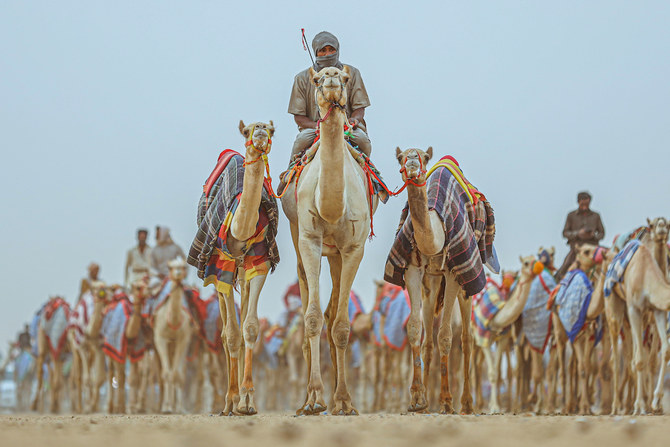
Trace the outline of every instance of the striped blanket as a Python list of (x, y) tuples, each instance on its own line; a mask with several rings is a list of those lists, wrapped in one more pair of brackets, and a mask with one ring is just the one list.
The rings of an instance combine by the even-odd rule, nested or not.
[(554, 303), (554, 307), (558, 309), (557, 313), (569, 339), (572, 343), (585, 325), (587, 311), (591, 298), (593, 290), (592, 284), (585, 273), (578, 268), (567, 273), (560, 283), (560, 287), (556, 295)]
[(121, 363), (125, 362), (128, 350), (128, 341), (125, 335), (126, 328), (129, 321), (132, 310), (130, 301), (126, 295), (123, 294), (115, 297), (111, 303), (105, 308), (103, 315), (103, 320), (101, 328), (101, 334), (103, 342), (102, 349), (105, 354), (115, 361)]
[[(231, 255), (226, 242), (228, 231), (241, 196), (244, 174), (244, 158), (238, 152), (228, 158), (228, 162), (217, 179), (208, 191), (203, 192), (198, 206), (197, 219), (198, 229), (189, 251), (187, 262), (197, 268), (199, 277), (204, 280), (204, 285), (214, 284), (217, 290), (229, 295), (236, 281), (237, 270), (235, 260)], [(270, 195), (267, 188), (263, 188), (259, 213), (259, 220), (256, 232), (246, 244), (243, 266), (247, 280), (259, 275), (273, 271), (280, 259), (275, 239), (278, 225), (278, 210), (275, 198)]]
[(545, 351), (551, 332), (551, 311), (547, 309), (547, 303), (552, 290), (556, 287), (555, 281), (549, 270), (545, 269), (542, 274), (535, 277), (532, 281), (528, 298), (522, 314), (522, 329), (527, 338), (532, 349), (541, 353)]
[(604, 296), (608, 298), (611, 294), (614, 286), (622, 281), (624, 274), (629, 263), (632, 258), (641, 244), (638, 239), (632, 239), (625, 245), (621, 251), (617, 254), (608, 268), (606, 275), (604, 286)]
[[(445, 244), (446, 256), (446, 264), (465, 291), (467, 296), (474, 296), (482, 290), (487, 282), (483, 266), (487, 259), (493, 256), (493, 242), (495, 234), (495, 222), (492, 208), (486, 199), (478, 200), (475, 206), (469, 197), (472, 193), (463, 189), (457, 178), (443, 165), (434, 170), (428, 181), (428, 208), (436, 211), (443, 221), (446, 232)], [(401, 287), (405, 287), (404, 274), (410, 262), (411, 253), (416, 246), (411, 218), (407, 204), (401, 216), (400, 226), (386, 262), (385, 271), (385, 280)]]
[(507, 301), (508, 297), (502, 290), (501, 287), (489, 278), (483, 292), (476, 295), (473, 300), (472, 307), (471, 320), (474, 324), (476, 330), (473, 333), (474, 340), (477, 345), (481, 347), (488, 347), (494, 342), (496, 337), (502, 333), (494, 332), (490, 330), (490, 323), (497, 313), (503, 308)]
[(52, 358), (57, 359), (62, 353), (66, 343), (67, 329), (69, 325), (70, 308), (67, 302), (61, 298), (59, 297), (50, 300), (42, 310), (40, 316), (39, 325), (43, 328)]
[(649, 232), (649, 228), (645, 226), (641, 226), (621, 235), (616, 235), (613, 242), (613, 249), (617, 249), (619, 251), (623, 250), (624, 246), (629, 242), (633, 240), (641, 241)]

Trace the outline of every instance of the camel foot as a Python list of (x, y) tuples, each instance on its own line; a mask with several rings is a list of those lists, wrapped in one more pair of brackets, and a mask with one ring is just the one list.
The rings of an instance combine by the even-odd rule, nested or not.
[(440, 403), (440, 414), (455, 414), (455, 411), (453, 407), (451, 399)]
[(411, 398), (410, 403), (408, 407), (408, 412), (419, 412), (426, 409), (428, 405), (426, 397), (425, 388), (423, 385), (413, 385), (410, 389)]
[(468, 400), (464, 402), (462, 400), (461, 405), (461, 414), (474, 414), (474, 408), (473, 410), (472, 400)]
[(312, 415), (319, 414), (327, 410), (327, 406), (323, 398), (323, 388), (315, 388), (308, 391), (307, 397), (305, 402), (303, 406), (296, 411), (296, 415)]
[(343, 416), (348, 415), (360, 415), (356, 409), (353, 405), (350, 398), (348, 396), (342, 399), (335, 397), (332, 412), (333, 415)]
[(489, 410), (489, 415), (498, 415), (502, 414), (500, 407), (496, 406), (492, 406)]
[(237, 406), (237, 412), (244, 415), (253, 415), (257, 414), (256, 406), (254, 402), (253, 394), (254, 390), (252, 387), (248, 392), (243, 389), (241, 391), (240, 400)]

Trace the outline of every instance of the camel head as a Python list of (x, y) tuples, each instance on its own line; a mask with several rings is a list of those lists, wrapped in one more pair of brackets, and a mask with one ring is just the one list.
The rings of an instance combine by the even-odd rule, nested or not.
[(95, 302), (105, 304), (111, 296), (111, 291), (109, 287), (102, 281), (97, 280), (91, 282), (91, 293), (94, 298)]
[(314, 69), (310, 67), (310, 77), (313, 83), (316, 87), (316, 99), (317, 103), (321, 109), (327, 110), (332, 104), (336, 104), (340, 106), (345, 106), (347, 102), (347, 95), (346, 84), (349, 79), (350, 75), (349, 67), (345, 65), (342, 70), (335, 67), (328, 67), (324, 68), (317, 73)]
[(536, 276), (542, 273), (545, 265), (537, 260), (534, 255), (530, 255), (525, 257), (519, 257), (521, 264), (521, 268), (519, 272), (519, 284), (529, 282)]
[(407, 183), (411, 181), (415, 183), (424, 183), (426, 179), (426, 168), (428, 161), (432, 158), (433, 152), (432, 146), (425, 151), (415, 148), (411, 148), (403, 151), (398, 147), (396, 149), (396, 156), (401, 167), (400, 171), (402, 176), (403, 182)]
[(247, 149), (247, 159), (250, 155), (252, 159), (256, 159), (262, 154), (268, 154), (270, 151), (272, 142), (271, 139), (274, 134), (275, 128), (272, 120), (270, 120), (268, 124), (261, 122), (255, 122), (248, 125), (244, 124), (243, 120), (240, 120), (239, 127), (240, 133), (245, 137), (245, 146)]
[(180, 284), (185, 279), (186, 275), (186, 261), (181, 257), (179, 257), (169, 262), (168, 263), (169, 273), (169, 277), (174, 283)]
[(594, 267), (594, 266), (602, 264), (606, 259), (604, 255), (608, 251), (606, 248), (591, 244), (584, 243), (577, 247), (575, 262), (578, 268), (582, 270), (587, 271)]
[(541, 246), (538, 250), (537, 255), (537, 259), (541, 262), (547, 267), (553, 270), (555, 255), (555, 246), (548, 247), (550, 248), (545, 248)]
[(136, 301), (140, 303), (144, 301), (149, 295), (148, 287), (149, 283), (148, 277), (145, 277), (137, 280), (131, 284), (131, 293), (134, 302)]
[(651, 237), (655, 242), (659, 242), (667, 244), (668, 240), (669, 228), (670, 224), (666, 218), (662, 217), (658, 217), (652, 220), (647, 218), (649, 232)]

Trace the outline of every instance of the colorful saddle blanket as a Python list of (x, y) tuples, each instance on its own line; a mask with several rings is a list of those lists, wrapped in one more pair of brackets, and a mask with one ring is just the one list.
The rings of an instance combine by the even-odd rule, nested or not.
[(73, 329), (75, 343), (80, 346), (84, 339), (84, 331), (88, 324), (94, 308), (94, 298), (90, 290), (82, 295), (80, 299), (72, 310), (69, 321), (69, 328)]
[(102, 349), (105, 354), (115, 361), (121, 363), (125, 362), (128, 351), (128, 341), (125, 335), (126, 328), (128, 324), (132, 310), (131, 304), (127, 296), (124, 294), (117, 297), (108, 305), (104, 311), (101, 329), (101, 334), (103, 341)]
[(547, 309), (547, 303), (552, 290), (556, 287), (555, 279), (546, 268), (542, 273), (533, 279), (530, 290), (528, 299), (522, 313), (522, 329), (527, 338), (532, 349), (542, 353), (545, 351), (551, 332), (551, 310)]
[(200, 336), (205, 342), (208, 349), (214, 353), (218, 353), (222, 352), (223, 348), (221, 337), (222, 324), (220, 315), (219, 302), (216, 292), (206, 300), (196, 300), (199, 302), (198, 306), (200, 313)]
[(70, 311), (68, 303), (61, 298), (56, 298), (49, 301), (46, 306), (42, 309), (39, 324), (43, 329), (46, 336), (47, 342), (51, 355), (56, 359), (62, 354), (67, 338), (67, 329), (69, 325)]
[[(208, 181), (199, 202), (197, 217), (198, 230), (189, 250), (187, 262), (197, 268), (199, 277), (204, 280), (204, 286), (214, 284), (217, 290), (225, 294), (230, 294), (236, 281), (237, 269), (235, 260), (228, 249), (226, 240), (233, 216), (238, 207), (241, 195), (245, 170), (243, 165), (244, 157), (238, 153), (228, 150), (235, 153), (226, 155), (221, 154), (219, 158), (227, 162), (224, 167), (217, 164), (217, 168)], [(242, 264), (247, 280), (259, 275), (273, 271), (279, 261), (279, 255), (275, 239), (278, 225), (278, 213), (277, 202), (265, 187), (262, 191), (258, 225), (255, 234), (246, 242), (245, 255)], [(212, 176), (219, 171), (218, 178), (211, 184)]]
[(350, 293), (348, 308), (348, 313), (350, 324), (353, 324), (353, 322), (358, 315), (364, 313), (362, 303), (359, 296), (352, 290)]
[(632, 258), (635, 254), (641, 244), (639, 240), (635, 239), (632, 239), (623, 247), (621, 251), (617, 254), (608, 268), (606, 275), (604, 286), (604, 296), (608, 298), (611, 294), (614, 286), (622, 281), (625, 272)]
[(613, 243), (613, 248), (615, 248), (619, 251), (621, 251), (627, 243), (633, 240), (641, 241), (649, 231), (648, 227), (642, 226), (623, 234), (615, 236)]
[(18, 383), (23, 382), (33, 371), (35, 363), (34, 357), (30, 352), (26, 351), (21, 351), (19, 355), (15, 358), (14, 363), (16, 377)]
[[(163, 283), (158, 294), (157, 295), (146, 300), (145, 301), (142, 308), (142, 316), (148, 320), (153, 327), (153, 318), (157, 310), (164, 305), (172, 290), (172, 280), (166, 279)], [(192, 299), (193, 295), (193, 290), (188, 288), (184, 288), (184, 292), (182, 296), (182, 307), (190, 313), (192, 318), (194, 318), (192, 307), (188, 301)]]
[(557, 293), (554, 303), (554, 307), (558, 307), (558, 315), (569, 339), (572, 343), (584, 326), (588, 307), (591, 300), (593, 289), (591, 282), (583, 271), (578, 268), (567, 273), (560, 283), (560, 288)]
[(270, 369), (275, 370), (278, 366), (278, 358), (279, 352), (284, 343), (284, 339), (281, 336), (281, 327), (273, 327), (264, 334), (264, 352), (265, 358)]
[[(473, 296), (482, 291), (486, 283), (486, 276), (483, 267), (488, 258), (493, 258), (493, 242), (495, 235), (495, 221), (492, 207), (483, 195), (473, 204), (472, 191), (466, 186), (465, 190), (449, 168), (442, 164), (430, 170), (432, 173), (428, 180), (428, 208), (436, 211), (443, 221), (446, 232), (445, 244), (446, 256), (446, 266), (454, 274), (467, 296)], [(414, 238), (414, 231), (407, 204), (401, 216), (400, 225), (395, 240), (388, 256), (385, 268), (385, 280), (401, 287), (405, 287), (404, 274), (410, 261), (411, 254), (416, 245)]]
[(407, 343), (407, 336), (406, 327), (411, 311), (411, 305), (407, 291), (402, 289), (398, 289), (391, 294), (383, 299), (380, 305), (381, 312), (384, 316), (383, 339), (390, 348), (398, 351), (403, 350)]
[(483, 292), (477, 295), (473, 301), (472, 306), (471, 319), (476, 329), (473, 334), (475, 343), (481, 347), (489, 347), (495, 340), (496, 336), (504, 332), (507, 328), (500, 333), (494, 332), (490, 330), (490, 322), (506, 303), (508, 298), (499, 285), (489, 278), (486, 286)]
[(382, 340), (383, 342), (382, 333), (382, 315), (379, 310), (375, 309), (372, 313), (372, 341), (378, 346), (382, 346)]

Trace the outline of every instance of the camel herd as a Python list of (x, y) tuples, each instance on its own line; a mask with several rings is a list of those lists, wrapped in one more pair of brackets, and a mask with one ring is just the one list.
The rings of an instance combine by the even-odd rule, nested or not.
[[(187, 261), (178, 258), (169, 263), (169, 275), (160, 285), (138, 280), (129, 290), (94, 280), (73, 308), (61, 298), (50, 299), (36, 315), (33, 325), (36, 382), (31, 409), (58, 411), (65, 392), (72, 412), (99, 412), (101, 390), (105, 390), (109, 413), (173, 413), (210, 411), (227, 415), (251, 415), (258, 412), (297, 409), (297, 414), (358, 415), (357, 403), (363, 411), (453, 412), (612, 413), (661, 413), (668, 348), (667, 324), (670, 307), (670, 272), (668, 266), (668, 220), (658, 217), (634, 233), (620, 238), (611, 249), (582, 244), (568, 274), (557, 284), (553, 276), (554, 250), (541, 248), (537, 254), (521, 257), (517, 271), (502, 272), (500, 284), (486, 274), (484, 266), (499, 274), (493, 243), (495, 226), (491, 204), (464, 178), (456, 160), (445, 156), (427, 170), (434, 149), (397, 149), (396, 154), (408, 200), (371, 309), (367, 313), (351, 288), (361, 261), (378, 202), (391, 195), (370, 161), (345, 142), (348, 69), (330, 67), (311, 73), (321, 114), (315, 145), (284, 174), (279, 196), (273, 191), (267, 164), (274, 124), (239, 124), (247, 152), (230, 156), (241, 175), (232, 213), (220, 214), (217, 193), (204, 192), (198, 219), (203, 240), (214, 245), (208, 250), (202, 243), (188, 262), (205, 271), (204, 263), (214, 260), (219, 269), (214, 281), (207, 272), (199, 276), (218, 291), (206, 300), (184, 282)], [(291, 312), (283, 327), (258, 318), (257, 307), (263, 285), (274, 264), (257, 252), (274, 236), (272, 224), (276, 198), (280, 197), (294, 243), (302, 308)], [(324, 313), (320, 310), (319, 279), (322, 256), (328, 260), (333, 287)], [(240, 288), (240, 306), (234, 300), (233, 288)], [(18, 382), (33, 380), (27, 372)], [(22, 394), (31, 388), (21, 384)]]

